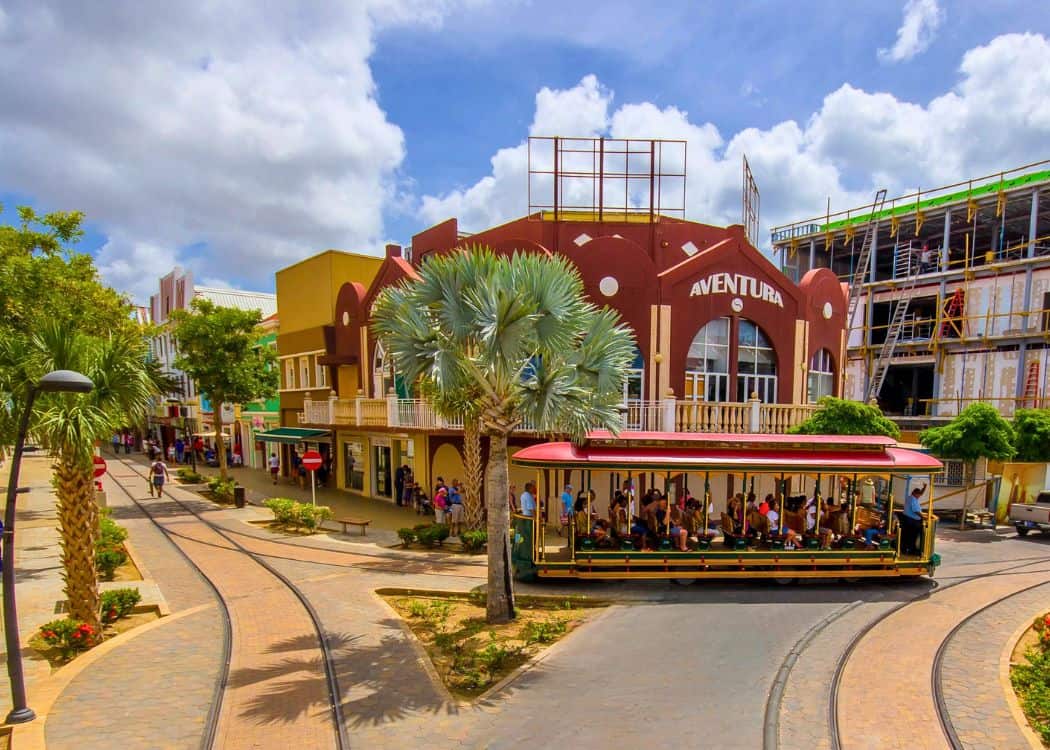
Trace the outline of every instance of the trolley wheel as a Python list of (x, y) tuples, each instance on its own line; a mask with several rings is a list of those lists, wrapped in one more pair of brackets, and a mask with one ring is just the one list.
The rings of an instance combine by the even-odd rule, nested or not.
[(1030, 529), (1027, 527), (1018, 526), (1016, 529), (1018, 536), (1024, 537), (1029, 533)]
[(687, 586), (692, 585), (696, 583), (697, 579), (691, 578), (675, 578), (671, 580), (676, 584), (682, 586)]
[(796, 579), (792, 577), (775, 577), (773, 580), (778, 584), (783, 586), (795, 584)]

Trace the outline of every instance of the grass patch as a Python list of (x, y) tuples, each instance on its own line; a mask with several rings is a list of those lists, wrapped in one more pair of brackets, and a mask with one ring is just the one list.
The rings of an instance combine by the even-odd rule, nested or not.
[(517, 600), (517, 618), (509, 624), (490, 625), (486, 622), (484, 595), (469, 595), (424, 593), (418, 594), (380, 592), (402, 617), (426, 650), (437, 673), (451, 692), (459, 698), (475, 699), (523, 664), (585, 622), (602, 604), (570, 598), (552, 598), (522, 597)]

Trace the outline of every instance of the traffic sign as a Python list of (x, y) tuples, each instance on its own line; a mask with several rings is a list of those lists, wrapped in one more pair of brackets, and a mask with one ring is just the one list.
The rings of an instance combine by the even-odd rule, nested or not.
[(319, 469), (323, 463), (323, 458), (319, 452), (312, 450), (307, 450), (302, 456), (302, 464), (305, 469), (312, 471)]
[(99, 478), (105, 474), (107, 470), (107, 465), (105, 460), (100, 456), (93, 456), (94, 472), (94, 478)]

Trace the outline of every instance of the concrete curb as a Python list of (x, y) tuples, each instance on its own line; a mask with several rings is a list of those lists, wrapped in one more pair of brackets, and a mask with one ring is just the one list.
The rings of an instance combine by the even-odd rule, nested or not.
[(1011, 656), (1017, 644), (1020, 640), (1031, 627), (1031, 623), (1034, 618), (1047, 610), (1040, 609), (1026, 619), (1012, 634), (1007, 640), (1000, 654), (999, 665), (999, 679), (1011, 714), (1032, 750), (1043, 750), (1044, 746), (1040, 738), (1030, 726), (1025, 716), (1011, 682), (1010, 678)]
[(772, 750), (779, 747), (779, 719), (783, 697), (788, 678), (798, 659), (814, 639), (818, 635), (835, 621), (863, 603), (861, 599), (842, 606), (813, 625), (794, 645), (785, 657), (773, 681), (767, 700), (763, 724), (763, 749)]

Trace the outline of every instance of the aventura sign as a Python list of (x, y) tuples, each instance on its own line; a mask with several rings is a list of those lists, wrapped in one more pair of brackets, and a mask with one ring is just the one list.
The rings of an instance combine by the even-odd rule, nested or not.
[(694, 283), (690, 292), (690, 297), (724, 294), (743, 297), (748, 297), (784, 307), (781, 292), (768, 283), (743, 274), (732, 274), (723, 272), (711, 275)]

